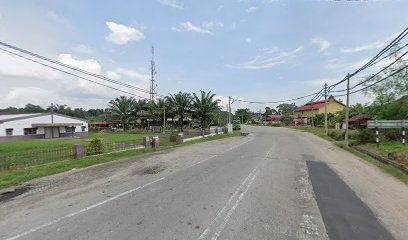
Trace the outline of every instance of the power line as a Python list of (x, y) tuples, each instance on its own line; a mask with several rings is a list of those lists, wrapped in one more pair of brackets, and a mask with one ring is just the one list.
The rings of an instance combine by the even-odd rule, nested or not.
[(139, 91), (145, 93), (149, 93), (149, 90), (147, 90), (128, 84), (119, 81), (103, 76), (93, 73), (89, 72), (85, 70), (68, 65), (60, 62), (40, 55), (30, 51), (20, 48), (11, 45), (0, 41), (0, 45), (2, 45), (6, 47), (26, 54), (43, 60), (49, 62), (74, 70), (93, 77), (119, 85)]
[[(384, 81), (400, 72), (408, 68), (408, 65), (407, 65), (403, 67), (389, 75), (369, 85), (360, 89), (356, 90), (352, 92), (349, 93), (352, 94), (353, 94), (367, 89)], [(343, 94), (339, 95), (335, 95), (334, 97), (338, 97), (345, 96), (348, 94)]]
[[(385, 47), (370, 60), (365, 64), (361, 67), (351, 74), (349, 76), (351, 77), (356, 75), (367, 68), (374, 65), (388, 57), (392, 55), (390, 54), (386, 57), (381, 58), (383, 59), (378, 60), (382, 55), (394, 46), (399, 42), (405, 37), (408, 35), (408, 28), (406, 28), (395, 38)], [(344, 77), (343, 79), (336, 83), (329, 86), (329, 89), (331, 89), (347, 80), (347, 77)], [(405, 44), (404, 47), (406, 46)]]
[(111, 89), (137, 97), (144, 99), (148, 99), (148, 98), (137, 95), (120, 89), (101, 83), (92, 80), (78, 75), (49, 65), (30, 58), (26, 57), (22, 55), (5, 49), (1, 47), (0, 46), (0, 50), (27, 60), (44, 66), (64, 73), (81, 79), (100, 85)]
[[(408, 51), (407, 51), (399, 57), (394, 61), (388, 65), (383, 68), (379, 71), (365, 80), (357, 84), (350, 88), (351, 89), (353, 89), (357, 87), (358, 86), (370, 81), (372, 79), (377, 76), (381, 73), (387, 69), (391, 66), (398, 62), (400, 60), (407, 54), (408, 54)], [(332, 92), (342, 92), (347, 91), (347, 89), (343, 89), (341, 90), (329, 91)]]
[(321, 92), (318, 92), (304, 96), (290, 99), (278, 101), (265, 102), (257, 101), (248, 101), (240, 99), (236, 99), (235, 101), (246, 102), (244, 103), (259, 104), (270, 104), (281, 103), (288, 102), (301, 99), (307, 98), (315, 95), (320, 93)]

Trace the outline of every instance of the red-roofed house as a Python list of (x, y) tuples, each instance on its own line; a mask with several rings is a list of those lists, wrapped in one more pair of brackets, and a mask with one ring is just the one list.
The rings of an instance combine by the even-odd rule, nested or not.
[[(308, 103), (298, 108), (294, 111), (298, 118), (302, 118), (305, 119), (310, 118), (319, 114), (325, 113), (325, 102), (324, 100), (322, 101)], [(330, 113), (336, 113), (336, 112), (344, 110), (346, 106), (332, 97), (327, 100), (327, 112)]]

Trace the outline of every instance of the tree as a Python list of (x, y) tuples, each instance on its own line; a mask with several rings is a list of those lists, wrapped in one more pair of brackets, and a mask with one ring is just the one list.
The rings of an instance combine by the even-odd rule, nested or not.
[(251, 118), (253, 114), (249, 109), (237, 109), (235, 113), (236, 118), (242, 121), (242, 123), (247, 123)]
[(145, 99), (138, 99), (140, 100), (135, 100), (134, 109), (134, 116), (137, 118), (139, 116), (141, 120), (142, 129), (143, 128), (145, 127), (145, 123), (141, 117), (143, 117), (143, 113), (144, 111), (148, 111), (150, 106), (149, 102)]
[(294, 111), (297, 107), (294, 103), (290, 104), (288, 103), (285, 103), (278, 105), (277, 108), (278, 113), (282, 115), (290, 115), (294, 113)]
[(30, 104), (26, 104), (23, 110), (26, 113), (40, 113), (45, 112), (45, 108), (44, 110), (41, 106), (37, 105)]
[(169, 117), (174, 116), (174, 112), (173, 114), (171, 107), (170, 109), (169, 101), (165, 98), (159, 98), (157, 102), (153, 101), (150, 101), (149, 104), (149, 110), (152, 115), (161, 120), (162, 123), (165, 123), (164, 114), (165, 112), (166, 118)]
[(180, 92), (176, 94), (171, 94), (165, 98), (169, 101), (169, 103), (171, 108), (173, 112), (177, 115), (178, 119), (178, 123), (179, 131), (183, 131), (184, 125), (184, 119), (191, 110), (192, 108), (192, 99), (191, 94), (187, 93)]
[(201, 127), (204, 129), (209, 127), (211, 123), (212, 119), (213, 121), (215, 111), (219, 109), (218, 102), (219, 104), (219, 100), (214, 100), (215, 94), (211, 94), (211, 91), (206, 93), (205, 91), (201, 91), (201, 96), (197, 96), (194, 92), (194, 95), (192, 101), (192, 105), (194, 113), (200, 120), (201, 124)]
[(129, 98), (125, 96), (121, 96), (117, 98), (114, 98), (116, 99), (110, 101), (108, 105), (110, 110), (114, 114), (118, 115), (121, 121), (124, 131), (128, 130), (129, 120), (134, 112), (136, 103), (135, 99), (132, 97)]

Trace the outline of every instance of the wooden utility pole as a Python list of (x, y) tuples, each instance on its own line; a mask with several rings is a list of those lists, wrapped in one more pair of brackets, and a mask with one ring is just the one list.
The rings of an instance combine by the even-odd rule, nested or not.
[(325, 106), (325, 134), (327, 137), (328, 133), (328, 121), (327, 106), (327, 83), (325, 83), (324, 88)]
[(165, 113), (166, 111), (165, 106), (166, 108), (165, 104), (166, 106), (165, 102), (166, 103), (164, 99), (163, 102), (163, 111), (164, 109), (163, 114), (163, 134), (165, 132), (166, 124), (166, 114)]
[(346, 146), (349, 146), (349, 98), (350, 78), (350, 74), (348, 74), (347, 77), (347, 85), (346, 102), (346, 116), (345, 123), (346, 127), (345, 132), (345, 140)]

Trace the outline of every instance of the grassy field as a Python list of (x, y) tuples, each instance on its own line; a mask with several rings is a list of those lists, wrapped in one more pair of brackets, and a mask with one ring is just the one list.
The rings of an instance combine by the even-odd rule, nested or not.
[(15, 152), (26, 151), (55, 148), (63, 147), (67, 147), (82, 143), (87, 143), (94, 138), (98, 138), (104, 141), (111, 142), (133, 141), (143, 143), (143, 137), (148, 136), (157, 135), (161, 137), (161, 142), (164, 146), (169, 144), (169, 137), (162, 134), (146, 133), (90, 133), (89, 135), (80, 138), (48, 139), (44, 139), (22, 140), (6, 142), (0, 142), (0, 154), (13, 153)]
[[(132, 157), (176, 147), (180, 147), (193, 144), (209, 141), (232, 137), (236, 137), (240, 135), (240, 133), (236, 133), (232, 134), (225, 134), (212, 136), (187, 142), (182, 145), (176, 145), (168, 140), (168, 137), (161, 140), (161, 147), (158, 149), (146, 148), (148, 149), (134, 149), (123, 151), (85, 157), (80, 159), (56, 161), (41, 165), (28, 167), (29, 168), (12, 171), (4, 172), (0, 174), (0, 189), (12, 186), (37, 178), (63, 172), (76, 168), (77, 169), (93, 165), (107, 162), (125, 158)], [(103, 134), (90, 135), (93, 136), (97, 136), (100, 138), (108, 139), (112, 141), (118, 141), (133, 140), (136, 134), (129, 134), (123, 133), (110, 135), (107, 133)], [(56, 140), (60, 142), (65, 140)], [(141, 137), (146, 136), (144, 133)]]

